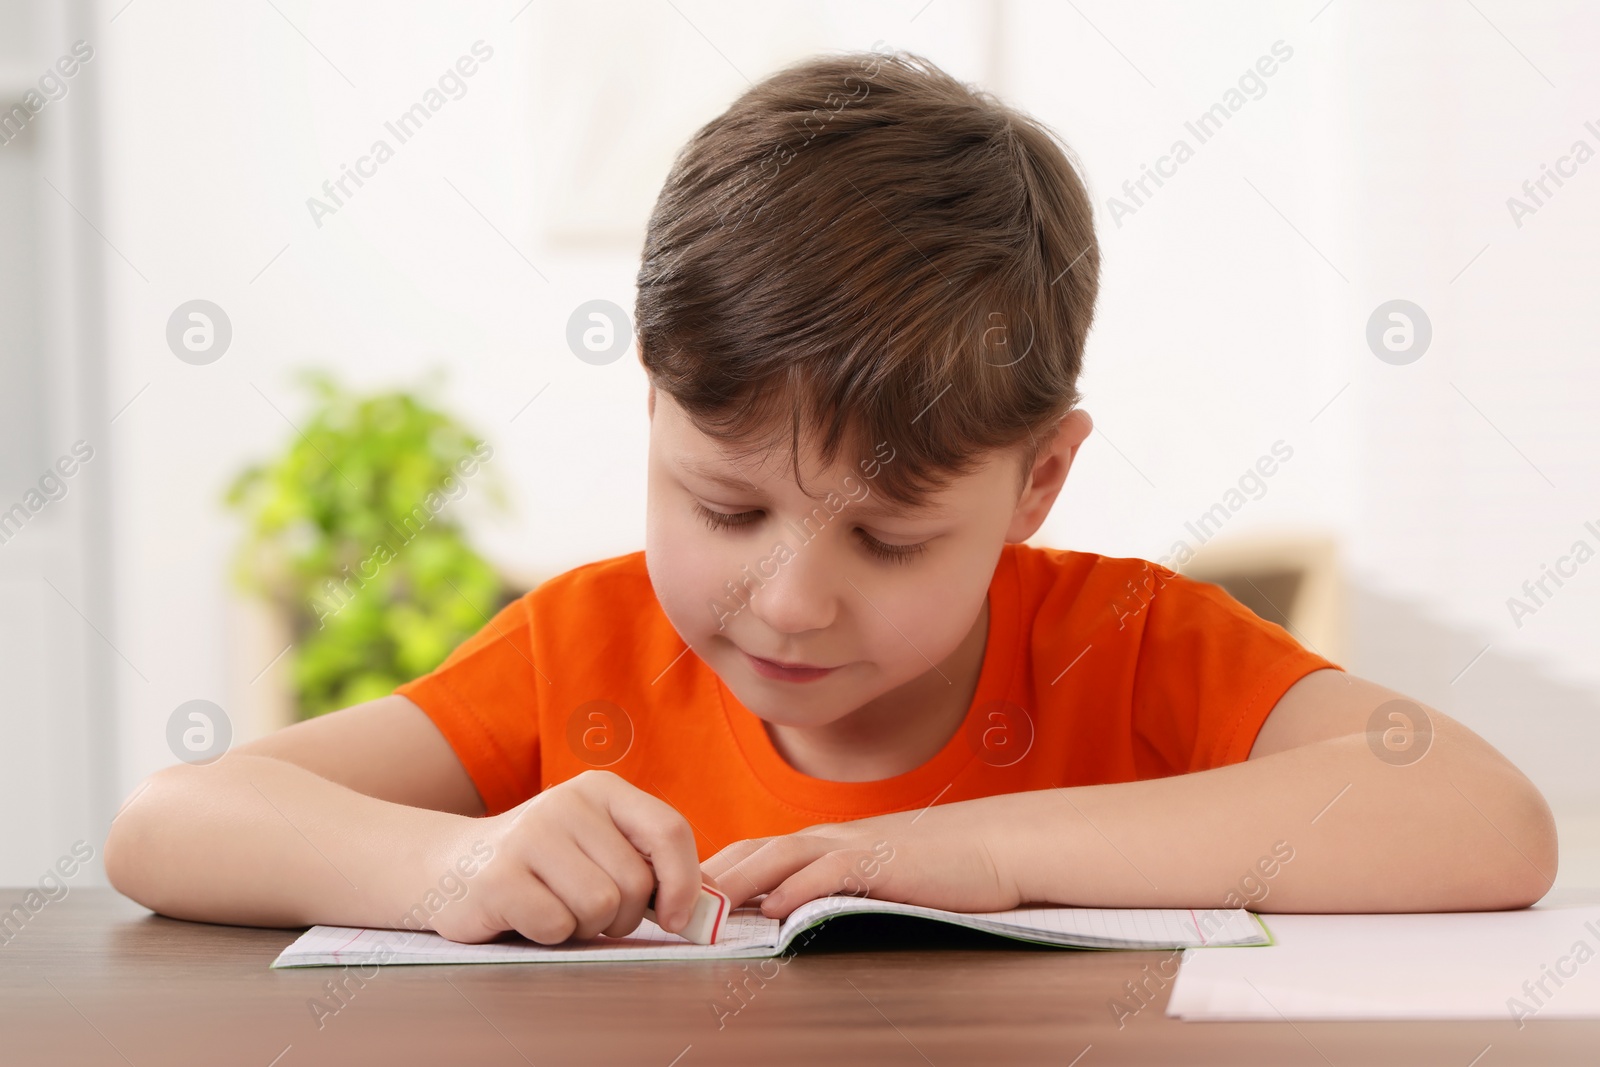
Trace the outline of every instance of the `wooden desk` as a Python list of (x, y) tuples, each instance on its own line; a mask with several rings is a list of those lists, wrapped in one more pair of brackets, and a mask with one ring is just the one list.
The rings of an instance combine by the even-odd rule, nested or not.
[[(1520, 1033), (1512, 1023), (1182, 1023), (1165, 1017), (1166, 992), (1119, 1029), (1107, 1003), (1167, 953), (1098, 953), (1028, 948), (992, 948), (975, 936), (955, 936), (934, 949), (909, 947), (895, 930), (869, 929), (871, 948), (847, 949), (826, 932), (763, 983), (750, 978), (743, 1008), (718, 1020), (713, 1002), (735, 1005), (727, 988), (755, 971), (737, 962), (388, 967), (358, 986), (352, 979), (343, 1008), (320, 1021), (308, 1004), (341, 969), (269, 970), (270, 961), (298, 932), (193, 924), (158, 917), (106, 889), (78, 889), (42, 909), (0, 951), (0, 1065), (273, 1066), (386, 1064), (471, 1065), (639, 1064), (656, 1067), (732, 1064), (786, 1065), (1032, 1063), (1094, 1067), (1111, 1064), (1358, 1065), (1389, 1064), (1494, 1067), (1600, 1062), (1600, 1022), (1531, 1021)], [(21, 900), (24, 890), (3, 889), (0, 904)]]

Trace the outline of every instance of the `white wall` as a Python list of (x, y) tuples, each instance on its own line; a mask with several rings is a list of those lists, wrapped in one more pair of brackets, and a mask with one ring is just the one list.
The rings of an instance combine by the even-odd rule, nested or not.
[[(1336, 532), (1350, 579), (1352, 634), (1346, 665), (1457, 715), (1527, 767), (1557, 806), (1566, 842), (1595, 852), (1600, 797), (1587, 756), (1600, 742), (1600, 559), (1589, 562), (1518, 626), (1506, 602), (1581, 539), (1600, 549), (1600, 449), (1592, 418), (1600, 403), (1593, 306), (1600, 213), (1600, 162), (1587, 162), (1518, 227), (1506, 201), (1581, 140), (1600, 151), (1597, 75), (1577, 42), (1597, 39), (1600, 13), (1580, 5), (1337, 4), (1207, 6), (1019, 5), (1012, 22), (1010, 87), (1019, 102), (1056, 124), (1084, 157), (1098, 202), (1106, 259), (1100, 317), (1090, 345), (1086, 403), (1102, 432), (1045, 532), (1054, 543), (1156, 557), (1277, 438), (1293, 444), (1295, 456), (1227, 526), (1228, 535), (1310, 527)], [(1183, 123), (1199, 115), (1279, 39), (1295, 54), (1136, 214), (1114, 220), (1107, 201), (1185, 132)], [(1398, 367), (1377, 359), (1364, 340), (1368, 315), (1394, 297), (1421, 304), (1433, 322), (1433, 344), (1418, 362)], [(1600, 866), (1570, 850), (1563, 870), (1600, 874)]]
[[(1230, 5), (1225, 13), (1162, 7), (1163, 18), (1112, 6), (1084, 10), (1130, 60), (1125, 62), (1071, 10), (1032, 4), (1017, 13), (1021, 101), (1063, 124), (1085, 160), (1101, 203), (1106, 287), (1086, 373), (1089, 410), (1155, 489), (1113, 452), (1076, 486), (1080, 507), (1056, 516), (1060, 536), (1098, 545), (1110, 540), (1146, 555), (1167, 551), (1170, 531), (1218, 497), (1248, 462), (1280, 436), (1297, 449), (1264, 498), (1239, 513), (1237, 526), (1314, 523), (1338, 529), (1355, 572), (1562, 674), (1597, 684), (1600, 565), (1585, 570), (1518, 629), (1504, 603), (1600, 516), (1600, 453), (1589, 416), (1600, 400), (1593, 313), (1600, 162), (1585, 167), (1534, 217), (1515, 228), (1504, 200), (1581, 136), (1600, 149), (1584, 120), (1600, 121), (1593, 66), (1569, 43), (1596, 37), (1600, 16), (1575, 4), (1490, 15), (1558, 84), (1554, 90), (1470, 4), (1336, 5)], [(1279, 38), (1295, 52), (1250, 102), (1143, 209), (1116, 225), (1104, 204)], [(1418, 363), (1395, 367), (1377, 360), (1363, 341), (1366, 318), (1378, 304), (1399, 296), (1421, 304), (1433, 321), (1434, 343)]]
[[(584, 5), (582, 15), (518, 1), (470, 8), (386, 5), (382, 19), (352, 5), (134, 4), (103, 26), (108, 204), (100, 227), (123, 255), (108, 258), (113, 408), (139, 396), (115, 426), (116, 641), (150, 680), (119, 674), (122, 788), (168, 761), (164, 724), (175, 705), (199, 696), (244, 710), (267, 655), (240, 650), (224, 569), (239, 532), (217, 501), (232, 472), (281, 446), (302, 406), (288, 379), (296, 366), (325, 365), (366, 386), (416, 382), (430, 366), (450, 368), (443, 398), (490, 437), (517, 511), (483, 526), (482, 544), (509, 569), (541, 575), (643, 545), (644, 378), (631, 359), (591, 368), (564, 349), (565, 318), (581, 301), (602, 296), (630, 309), (644, 215), (677, 146), (752, 79), (803, 53), (886, 42), (925, 52), (961, 78), (982, 81), (1057, 128), (1082, 158), (1099, 210), (1106, 271), (1084, 387), (1099, 428), (1040, 541), (1154, 559), (1279, 438), (1296, 454), (1230, 525), (1229, 534), (1289, 527), (1336, 531), (1358, 582), (1594, 695), (1600, 562), (1589, 565), (1518, 631), (1504, 602), (1600, 515), (1600, 463), (1588, 417), (1600, 392), (1591, 315), (1600, 162), (1591, 163), (1519, 230), (1503, 201), (1579, 136), (1599, 94), (1584, 42), (1596, 39), (1600, 15), (1579, 6), (1302, 4), (911, 3), (783, 5), (759, 16), (746, 4)], [(479, 38), (495, 57), (337, 213), (314, 226), (305, 204)], [(1294, 54), (1148, 203), (1116, 225), (1105, 204), (1281, 38)], [(1421, 303), (1435, 325), (1432, 349), (1410, 367), (1383, 364), (1364, 345), (1367, 314), (1394, 296)], [(233, 349), (209, 367), (178, 362), (163, 340), (171, 309), (195, 296), (217, 301), (233, 319)], [(1475, 710), (1472, 724), (1508, 748), (1594, 747), (1595, 721), (1573, 720), (1566, 736), (1538, 735), (1539, 709), (1511, 699)], [(1445, 701), (1472, 690), (1471, 650), (1428, 661)], [(1581, 767), (1551, 761), (1542, 786), (1600, 809)], [(1404, 650), (1411, 623), (1378, 644)]]

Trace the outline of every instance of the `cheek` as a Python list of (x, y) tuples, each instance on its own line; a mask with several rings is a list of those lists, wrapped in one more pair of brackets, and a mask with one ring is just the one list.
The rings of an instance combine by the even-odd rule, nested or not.
[(928, 660), (938, 662), (953, 651), (969, 633), (989, 584), (990, 574), (975, 571), (968, 565), (951, 565), (937, 570), (915, 571), (905, 576), (894, 574), (878, 584), (877, 591), (868, 593), (879, 611), (869, 608), (858, 615), (875, 648), (888, 660), (906, 665), (912, 676), (929, 671)]
[(707, 602), (722, 590), (722, 584), (732, 573), (723, 557), (724, 551), (711, 533), (689, 514), (676, 514), (652, 501), (647, 514), (646, 539), (646, 563), (655, 594), (669, 620), (687, 641), (694, 644), (707, 634), (719, 632), (715, 618)]

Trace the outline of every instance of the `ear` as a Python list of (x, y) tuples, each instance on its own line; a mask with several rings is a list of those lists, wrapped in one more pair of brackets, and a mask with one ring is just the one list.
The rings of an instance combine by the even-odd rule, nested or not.
[(647, 415), (649, 419), (653, 421), (653, 416), (655, 408), (655, 388), (652, 382), (648, 387), (647, 404)]
[(1086, 411), (1075, 409), (1064, 416), (1053, 435), (1037, 456), (1006, 533), (1005, 540), (1009, 543), (1021, 543), (1039, 529), (1063, 486), (1077, 452), (1092, 430), (1092, 420)]

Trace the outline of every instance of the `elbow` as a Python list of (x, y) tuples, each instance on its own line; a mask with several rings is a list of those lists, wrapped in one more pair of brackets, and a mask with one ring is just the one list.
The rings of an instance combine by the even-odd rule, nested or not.
[(103, 869), (110, 886), (120, 894), (137, 900), (134, 890), (136, 880), (135, 873), (138, 851), (136, 840), (138, 835), (136, 827), (137, 815), (133, 813), (143, 794), (153, 787), (148, 777), (125, 800), (112, 820), (102, 850)]
[(181, 769), (181, 765), (152, 773), (127, 797), (112, 820), (102, 851), (103, 870), (110, 886), (119, 893), (153, 910), (159, 910), (152, 902), (155, 896), (152, 881), (150, 839), (151, 823), (159, 812), (164, 783), (173, 771)]
[(1502, 832), (1514, 848), (1502, 865), (1485, 865), (1485, 869), (1499, 872), (1493, 885), (1485, 888), (1498, 899), (1486, 907), (1497, 909), (1516, 909), (1530, 906), (1544, 897), (1553, 885), (1557, 874), (1559, 858), (1557, 831), (1553, 814), (1547, 802), (1535, 785), (1520, 773), (1515, 773), (1515, 781), (1508, 793), (1505, 808), (1508, 818)]

